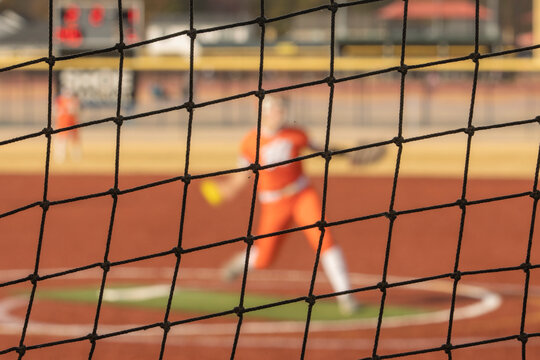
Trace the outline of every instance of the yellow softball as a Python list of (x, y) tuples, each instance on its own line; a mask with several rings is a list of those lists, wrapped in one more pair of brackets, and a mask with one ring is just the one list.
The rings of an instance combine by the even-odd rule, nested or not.
[(202, 180), (200, 188), (201, 192), (206, 201), (213, 206), (219, 206), (223, 201), (223, 197), (216, 182), (212, 180)]

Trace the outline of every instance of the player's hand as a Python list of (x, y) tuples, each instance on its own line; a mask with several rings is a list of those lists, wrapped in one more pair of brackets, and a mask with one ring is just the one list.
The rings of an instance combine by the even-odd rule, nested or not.
[(351, 152), (347, 154), (350, 162), (354, 165), (361, 165), (373, 163), (381, 159), (385, 155), (386, 151), (386, 147), (382, 146), (378, 146), (376, 147), (368, 148)]
[(224, 201), (224, 197), (216, 181), (208, 179), (206, 179), (201, 182), (200, 189), (201, 193), (206, 201), (213, 206), (218, 206)]

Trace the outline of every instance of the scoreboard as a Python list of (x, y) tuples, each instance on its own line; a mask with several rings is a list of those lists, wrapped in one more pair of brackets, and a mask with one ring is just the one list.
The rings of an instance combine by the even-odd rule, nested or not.
[[(66, 0), (55, 2), (54, 31), (55, 44), (61, 54), (86, 51), (110, 47), (119, 42), (119, 12), (116, 0)], [(144, 34), (144, 8), (141, 0), (123, 0), (122, 5), (122, 13), (124, 36), (124, 43), (131, 44), (143, 40)]]
[[(55, 1), (53, 30), (55, 51), (59, 56), (112, 47), (119, 42), (119, 12), (117, 0), (59, 0)], [(83, 106), (96, 107), (110, 107), (116, 104), (118, 85), (118, 69), (99, 68), (95, 69), (68, 68), (59, 71), (56, 77), (58, 92), (68, 91), (78, 97)], [(122, 20), (124, 43), (128, 45), (144, 40), (144, 9), (142, 0), (122, 0)], [(130, 106), (135, 101), (136, 75), (134, 71), (124, 68), (122, 85), (123, 105)], [(126, 52), (127, 56), (134, 54), (134, 49)], [(111, 52), (110, 55), (117, 56), (118, 52)]]

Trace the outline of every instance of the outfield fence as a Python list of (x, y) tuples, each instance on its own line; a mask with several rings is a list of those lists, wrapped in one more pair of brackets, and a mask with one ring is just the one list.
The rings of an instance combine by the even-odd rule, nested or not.
[[(472, 79), (472, 73), (419, 72), (410, 74), (405, 98), (404, 126), (414, 129), (440, 129), (460, 126), (462, 117), (468, 112), (467, 89)], [(392, 73), (337, 84), (335, 95), (334, 126), (358, 126), (364, 128), (388, 128), (394, 126), (396, 111), (399, 107), (399, 76)], [(525, 118), (540, 111), (540, 73), (493, 72), (489, 71), (479, 73), (478, 89), (475, 112), (475, 120), (478, 125), (490, 125), (504, 122), (514, 118)], [(36, 127), (43, 123), (43, 115), (47, 113), (47, 99), (48, 73), (43, 71), (0, 72), (0, 126), (21, 126)], [(188, 73), (180, 71), (134, 71), (127, 69), (124, 74), (124, 86), (130, 80), (123, 93), (123, 114), (135, 115), (185, 104), (188, 94)], [(102, 70), (90, 69), (68, 70), (65, 77), (62, 69), (53, 73), (53, 92), (58, 92), (62, 79), (66, 78), (81, 96), (82, 104), (80, 122), (87, 122), (111, 116), (115, 110), (115, 83), (103, 84), (102, 77), (117, 74), (115, 70)], [(194, 76), (195, 100), (199, 103), (247, 92), (256, 85), (258, 73), (251, 71), (195, 71)], [(223, 102), (201, 112), (196, 123), (203, 126), (244, 128), (255, 125), (257, 115), (254, 101)], [(326, 89), (320, 85), (290, 92), (290, 117), (295, 124), (303, 126), (324, 126), (325, 120), (322, 116), (326, 106), (322, 100), (326, 95)], [(282, 70), (268, 73), (264, 83), (273, 88), (323, 78), (324, 72), (302, 72)], [(184, 120), (175, 112), (166, 112), (129, 125), (132, 126), (180, 126)], [(95, 76), (99, 71), (106, 72), (101, 77)], [(348, 72), (339, 74), (345, 77), (352, 74)], [(81, 80), (74, 85), (72, 79)], [(87, 75), (94, 75), (89, 81)]]

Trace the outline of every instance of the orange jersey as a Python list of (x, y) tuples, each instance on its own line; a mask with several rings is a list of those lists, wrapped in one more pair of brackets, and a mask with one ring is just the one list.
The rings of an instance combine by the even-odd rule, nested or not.
[[(277, 133), (270, 135), (261, 133), (259, 159), (262, 166), (281, 162), (295, 158), (299, 156), (301, 149), (308, 145), (308, 139), (306, 133), (300, 129), (292, 128), (282, 128)], [(302, 165), (300, 161), (295, 162), (266, 169), (260, 172), (259, 183), (259, 190), (266, 191), (280, 190), (300, 179), (303, 174)], [(241, 155), (245, 162), (254, 163), (256, 154), (256, 138), (257, 134), (256, 129), (249, 132), (242, 142), (241, 147)]]
[(57, 122), (56, 125), (57, 128), (63, 128), (75, 125), (77, 124), (77, 116), (79, 105), (79, 101), (75, 97), (65, 96), (60, 95), (56, 99)]

